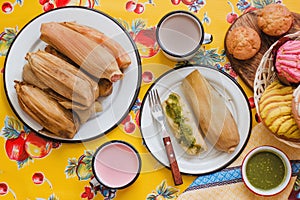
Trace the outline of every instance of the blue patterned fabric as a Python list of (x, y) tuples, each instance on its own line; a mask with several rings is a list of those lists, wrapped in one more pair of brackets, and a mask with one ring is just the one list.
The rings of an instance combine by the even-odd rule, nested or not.
[[(205, 175), (200, 176), (196, 178), (193, 182), (186, 190), (186, 191), (199, 189), (229, 184), (235, 183), (242, 182), (241, 167), (242, 166), (236, 166), (238, 167), (234, 167), (226, 168), (220, 171)], [(292, 170), (292, 176), (296, 176), (297, 175), (300, 168), (300, 160), (291, 160)]]

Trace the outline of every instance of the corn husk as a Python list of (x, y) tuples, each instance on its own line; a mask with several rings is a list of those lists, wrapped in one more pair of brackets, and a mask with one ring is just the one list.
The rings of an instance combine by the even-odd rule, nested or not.
[(41, 89), (47, 93), (51, 98), (55, 99), (58, 103), (64, 107), (69, 110), (72, 110), (76, 112), (80, 120), (81, 124), (85, 123), (91, 116), (92, 114), (103, 111), (102, 110), (102, 106), (100, 102), (99, 101), (95, 101), (90, 107), (87, 107), (72, 101), (60, 95), (47, 86), (42, 82), (38, 79), (32, 71), (30, 66), (28, 63), (24, 65), (23, 72), (23, 81), (27, 83), (28, 84), (35, 86)]
[(81, 71), (72, 65), (61, 59), (55, 56), (44, 51), (38, 51), (33, 53), (27, 53), (26, 58), (28, 61), (34, 74), (35, 74), (37, 78), (54, 91), (68, 99), (88, 107), (92, 104), (99, 95), (99, 91), (98, 84), (91, 79), (85, 74)]
[[(103, 97), (108, 96), (112, 93), (113, 87), (113, 83), (107, 79), (103, 78), (101, 78), (98, 80), (94, 78), (93, 80), (97, 82), (98, 82), (99, 90), (99, 97)], [(73, 65), (77, 65), (67, 57), (61, 53), (56, 50), (55, 48), (50, 45), (48, 45), (45, 47), (45, 51), (54, 55), (58, 57), (63, 59)], [(92, 76), (91, 78), (93, 78)]]
[(64, 60), (78, 68), (80, 68), (80, 66), (79, 66), (69, 58), (50, 45), (45, 45), (47, 46), (43, 49), (47, 52), (60, 58)]
[(126, 69), (131, 64), (131, 60), (128, 54), (125, 50), (118, 42), (111, 38), (110, 38), (103, 33), (95, 29), (94, 28), (79, 24), (75, 22), (63, 22), (61, 24), (77, 32), (98, 43), (99, 44), (103, 45), (103, 47), (109, 50), (115, 58), (117, 62), (120, 69)]
[(80, 124), (84, 124), (88, 119), (90, 119), (93, 114), (100, 112), (103, 110), (101, 102), (97, 101), (97, 100), (92, 103), (90, 107), (88, 107), (82, 106), (82, 105), (75, 102), (73, 102), (68, 99), (67, 99), (50, 89), (44, 91), (50, 96), (50, 97), (54, 99), (61, 105), (66, 109), (74, 111), (77, 115), (80, 121)]
[(17, 94), (20, 107), (33, 119), (46, 129), (52, 133), (60, 137), (67, 138), (73, 138), (79, 128), (79, 122), (76, 116), (74, 116), (72, 112), (68, 110), (61, 106), (58, 102), (53, 99), (42, 90), (40, 88), (27, 84), (23, 82), (19, 82), (15, 81), (15, 87)]
[(86, 122), (95, 114), (102, 111), (103, 110), (102, 105), (99, 101), (95, 101), (90, 107), (84, 110), (77, 109), (73, 110), (77, 115), (79, 118), (81, 124), (84, 124)]
[(84, 110), (88, 108), (89, 107), (87, 107), (75, 102), (73, 102), (70, 100), (57, 93), (51, 89), (48, 89), (44, 90), (50, 97), (54, 99), (60, 104), (67, 109), (78, 110)]
[(58, 23), (54, 22), (50, 22), (48, 23), (43, 23), (40, 30), (41, 32), (40, 39), (49, 44), (65, 55), (77, 64), (84, 70), (93, 76), (99, 79), (101, 78), (105, 78), (113, 82), (117, 81), (123, 78), (123, 74), (120, 70), (114, 56), (101, 45), (100, 45), (81, 34), (66, 27)]
[(240, 141), (240, 137), (237, 125), (231, 113), (227, 107), (224, 98), (218, 93), (198, 70), (195, 70), (185, 78), (182, 83), (182, 88), (187, 99), (190, 104), (197, 119), (199, 123), (199, 125), (205, 136), (205, 137), (216, 149), (230, 153), (234, 152)]
[(43, 83), (43, 82), (39, 80), (33, 72), (29, 63), (26, 63), (23, 68), (22, 74), (22, 78), (25, 82), (33, 85), (40, 88), (40, 89), (44, 90), (49, 89), (49, 87)]

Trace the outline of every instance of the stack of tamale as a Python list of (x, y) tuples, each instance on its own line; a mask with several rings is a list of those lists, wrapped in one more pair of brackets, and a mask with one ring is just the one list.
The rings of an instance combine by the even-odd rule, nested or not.
[(20, 106), (23, 110), (43, 127), (45, 132), (49, 132), (63, 138), (73, 138), (79, 129), (80, 125), (84, 123), (89, 119), (91, 115), (102, 110), (101, 104), (97, 98), (110, 95), (112, 92), (113, 83), (122, 79), (124, 75), (123, 71), (129, 66), (131, 62), (129, 56), (119, 43), (97, 30), (93, 28), (72, 22), (51, 22), (41, 24), (41, 32), (40, 39), (49, 45), (43, 50), (39, 50), (35, 52), (28, 52), (25, 58), (27, 62), (23, 69), (23, 81), (15, 80), (15, 88), (17, 93)]

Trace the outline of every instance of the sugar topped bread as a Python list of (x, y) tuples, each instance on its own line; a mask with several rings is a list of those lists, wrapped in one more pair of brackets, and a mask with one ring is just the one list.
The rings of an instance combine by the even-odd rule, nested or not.
[(227, 36), (226, 39), (226, 46), (229, 53), (230, 55), (231, 53), (234, 58), (241, 60), (246, 60), (252, 58), (259, 50), (261, 46), (261, 39), (259, 35), (254, 29), (247, 26), (239, 26), (229, 31)]
[(258, 25), (261, 30), (266, 34), (270, 36), (280, 36), (289, 31), (293, 23), (294, 18), (292, 14), (289, 10), (288, 8), (281, 4), (269, 4), (262, 9), (258, 11), (257, 22)]

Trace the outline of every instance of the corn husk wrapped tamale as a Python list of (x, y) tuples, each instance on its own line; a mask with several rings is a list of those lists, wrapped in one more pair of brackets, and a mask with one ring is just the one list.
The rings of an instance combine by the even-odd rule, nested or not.
[(31, 117), (42, 126), (49, 131), (54, 134), (60, 137), (67, 138), (73, 138), (79, 128), (79, 121), (75, 115), (70, 111), (61, 106), (57, 101), (53, 99), (42, 90), (39, 88), (32, 85), (27, 84), (23, 82), (19, 82), (15, 81), (15, 87), (17, 94), (20, 107)]
[(22, 78), (25, 82), (40, 88), (40, 89), (45, 90), (49, 89), (50, 88), (46, 85), (36, 77), (36, 76), (32, 71), (31, 67), (29, 63), (26, 63), (23, 68), (22, 74)]
[(43, 49), (47, 52), (60, 58), (64, 60), (78, 68), (80, 68), (80, 66), (79, 66), (69, 58), (50, 45), (45, 45), (47, 46)]
[[(92, 79), (97, 82), (98, 82), (99, 92), (99, 97), (104, 97), (108, 96), (112, 93), (113, 89), (113, 83), (107, 79), (103, 78), (98, 79), (100, 80)], [(54, 55), (58, 57), (63, 59), (73, 65), (77, 65), (67, 57), (50, 45), (48, 45), (45, 47), (45, 51)]]
[(235, 120), (230, 111), (227, 107), (224, 99), (217, 91), (198, 70), (194, 70), (194, 71), (184, 78), (181, 85), (186, 98), (189, 103), (190, 103), (196, 118), (203, 133), (206, 139), (217, 149), (225, 152), (230, 153), (234, 152), (236, 148), (240, 142), (240, 137), (238, 127)]
[(116, 61), (115, 57), (106, 49), (104, 47), (89, 39), (83, 35), (64, 26), (56, 22), (50, 22), (48, 23), (42, 23), (40, 30), (41, 32), (40, 39), (49, 44), (65, 55), (77, 64), (84, 70), (93, 76), (99, 79), (104, 77), (112, 82), (115, 82), (123, 78), (123, 74), (120, 70)]
[(73, 102), (58, 94), (52, 90), (51, 89), (45, 91), (50, 97), (54, 99), (61, 105), (66, 109), (74, 111), (77, 115), (80, 121), (80, 124), (84, 124), (87, 120), (89, 120), (92, 115), (94, 114), (102, 111), (102, 104), (98, 101), (97, 100), (92, 103), (90, 107), (85, 107), (75, 102)]
[(84, 110), (89, 108), (87, 107), (75, 102), (73, 102), (70, 100), (57, 93), (51, 89), (50, 88), (45, 90), (44, 90), (50, 97), (54, 99), (60, 104), (67, 109), (78, 110)]
[(65, 61), (55, 56), (44, 51), (39, 50), (39, 51), (31, 53), (27, 53), (26, 58), (33, 72), (37, 78), (50, 88), (59, 94), (66, 98), (83, 105), (84, 106), (89, 107), (95, 100), (99, 95), (99, 91), (98, 84), (81, 71), (72, 65)]
[(77, 109), (73, 110), (75, 113), (76, 111), (76, 113), (79, 118), (81, 124), (83, 124), (89, 120), (95, 113), (100, 112), (103, 110), (102, 105), (100, 102), (96, 101), (90, 106), (90, 107), (84, 110)]
[(110, 38), (103, 33), (95, 29), (94, 28), (79, 24), (75, 22), (62, 22), (61, 24), (73, 30), (102, 45), (111, 52), (114, 57), (115, 57), (120, 69), (126, 69), (131, 64), (131, 60), (129, 56), (122, 46), (116, 41), (114, 39)]
[(73, 102), (70, 100), (57, 93), (40, 81), (32, 71), (30, 66), (27, 62), (23, 68), (22, 77), (24, 82), (31, 85), (35, 86), (41, 89), (47, 93), (50, 97), (54, 99), (60, 104), (67, 109), (74, 110), (75, 112), (79, 111), (81, 113), (91, 109), (92, 106), (96, 107), (95, 112), (99, 112), (102, 111), (102, 106), (100, 102), (96, 100), (90, 107), (87, 107), (75, 102)]

